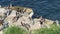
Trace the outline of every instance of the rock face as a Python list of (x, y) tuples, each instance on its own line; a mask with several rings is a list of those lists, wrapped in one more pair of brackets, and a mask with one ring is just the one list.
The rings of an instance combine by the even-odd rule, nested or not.
[(23, 8), (19, 7), (10, 7), (9, 11), (10, 10), (11, 10), (11, 14), (6, 17), (5, 20), (7, 20), (9, 24), (9, 25), (15, 23), (19, 24), (20, 25), (19, 23), (22, 21), (26, 22), (27, 23), (28, 23), (32, 20), (28, 19), (31, 18), (33, 15), (33, 10), (30, 8), (25, 8), (21, 7)]
[[(2, 20), (2, 23), (0, 22), (1, 25), (0, 25), (0, 29), (6, 28), (4, 28), (12, 25), (20, 26), (22, 21), (24, 21), (24, 23), (31, 23), (31, 20), (29, 18), (31, 18), (33, 16), (33, 10), (31, 8), (26, 8), (26, 7), (0, 7), (0, 20)], [(2, 25), (3, 24), (3, 25)]]
[(19, 26), (23, 26), (24, 27), (28, 30), (32, 30), (41, 28), (44, 27), (42, 28), (47, 27), (49, 28), (51, 24), (53, 24), (54, 21), (46, 19), (45, 20), (42, 25), (40, 21), (42, 19), (38, 18), (32, 19), (33, 14), (34, 14), (32, 9), (30, 8), (23, 7), (15, 6), (13, 7), (6, 7), (0, 8), (1, 11), (0, 12), (1, 13), (0, 16), (4, 18), (5, 19), (0, 19), (3, 20), (3, 26), (2, 24), (3, 28), (6, 27), (13, 25)]

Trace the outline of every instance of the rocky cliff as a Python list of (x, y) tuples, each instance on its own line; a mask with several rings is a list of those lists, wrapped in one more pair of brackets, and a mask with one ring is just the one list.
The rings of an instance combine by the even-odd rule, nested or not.
[[(30, 30), (39, 29), (39, 28), (44, 28), (47, 27), (50, 28), (50, 25), (54, 23), (54, 21), (48, 19), (43, 18), (44, 20), (42, 23), (40, 22), (41, 18), (34, 18), (33, 20), (32, 17), (34, 13), (33, 10), (31, 8), (21, 7), (20, 6), (2, 7), (0, 8), (1, 11), (0, 11), (1, 14), (0, 14), (0, 20), (2, 20), (0, 24), (1, 24), (1, 28), (7, 27), (12, 25), (21, 26), (25, 27), (26, 29), (30, 31)], [(2, 24), (4, 24), (2, 25)], [(5, 25), (3, 26), (3, 25)]]

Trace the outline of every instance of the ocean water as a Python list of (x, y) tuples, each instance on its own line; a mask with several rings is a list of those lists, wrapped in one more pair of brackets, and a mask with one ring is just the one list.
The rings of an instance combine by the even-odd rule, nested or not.
[(0, 0), (0, 5), (4, 6), (8, 6), (11, 2), (14, 6), (19, 6), (28, 7), (33, 9), (34, 13), (33, 17), (39, 16), (43, 16), (45, 18), (53, 20), (60, 20), (60, 0)]

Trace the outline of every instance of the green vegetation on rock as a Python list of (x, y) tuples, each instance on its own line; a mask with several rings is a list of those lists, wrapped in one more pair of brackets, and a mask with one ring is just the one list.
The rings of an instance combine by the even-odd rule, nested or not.
[(33, 31), (33, 34), (60, 34), (60, 27), (59, 27), (56, 25), (52, 25), (51, 28), (43, 28), (36, 30)]
[[(42, 28), (35, 30), (32, 31), (32, 34), (60, 34), (60, 27), (59, 27), (56, 25), (51, 25), (51, 28)], [(5, 29), (3, 34), (28, 34), (28, 32), (22, 28), (14, 26), (10, 27), (7, 27), (9, 28)]]
[(12, 27), (8, 27), (8, 28), (4, 30), (3, 34), (27, 34), (27, 31), (20, 27), (14, 26), (10, 26)]

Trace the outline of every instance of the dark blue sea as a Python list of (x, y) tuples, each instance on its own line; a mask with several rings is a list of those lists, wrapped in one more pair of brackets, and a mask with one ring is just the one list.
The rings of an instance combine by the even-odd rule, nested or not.
[(4, 6), (8, 6), (11, 2), (14, 6), (19, 6), (28, 7), (33, 9), (34, 13), (33, 17), (42, 16), (45, 18), (53, 20), (60, 20), (60, 0), (0, 0), (0, 5)]

